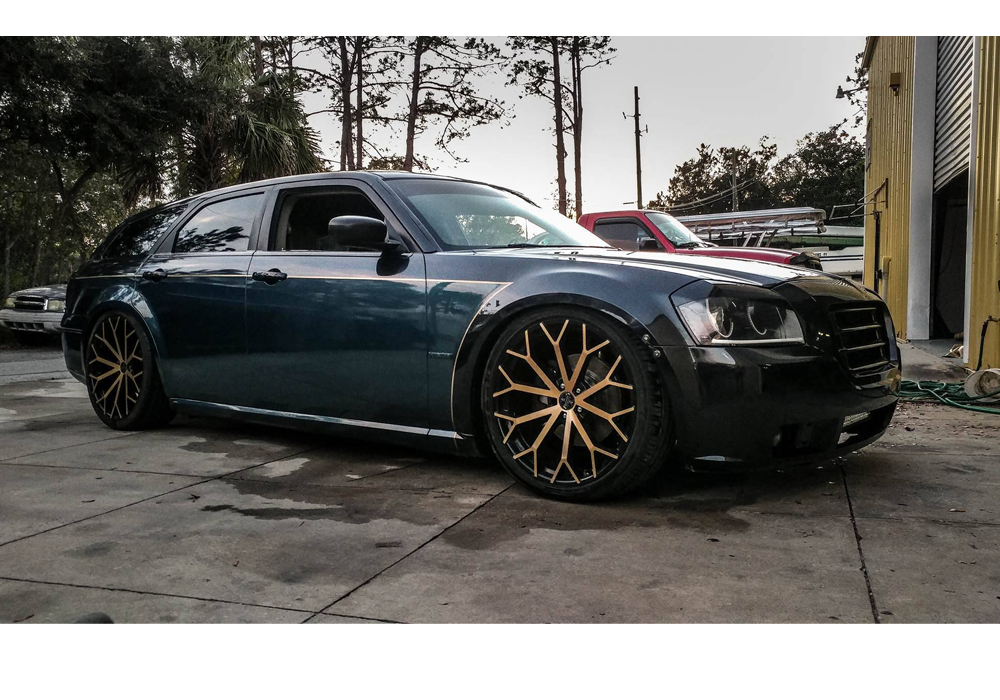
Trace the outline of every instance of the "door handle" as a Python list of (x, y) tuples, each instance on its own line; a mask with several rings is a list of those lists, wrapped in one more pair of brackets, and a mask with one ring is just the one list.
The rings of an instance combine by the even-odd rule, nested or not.
[(258, 281), (262, 281), (268, 284), (274, 284), (280, 281), (287, 279), (287, 274), (276, 268), (273, 268), (267, 271), (256, 271), (252, 273), (252, 279)]
[(142, 274), (143, 279), (155, 282), (161, 281), (167, 277), (168, 273), (162, 269), (152, 270), (144, 271)]

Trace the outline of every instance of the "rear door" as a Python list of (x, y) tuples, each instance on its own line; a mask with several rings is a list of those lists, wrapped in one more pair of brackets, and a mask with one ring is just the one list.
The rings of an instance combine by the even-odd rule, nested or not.
[(200, 203), (144, 263), (139, 272), (138, 289), (148, 306), (149, 323), (157, 344), (157, 351), (166, 390), (170, 397), (240, 405), (247, 401), (245, 298), (247, 274), (253, 252), (253, 246), (263, 213), (268, 187), (215, 197)]
[(423, 253), (403, 234), (408, 250), (384, 254), (374, 250), (339, 249), (326, 233), (329, 219), (342, 215), (379, 217), (401, 234), (404, 229), (374, 191), (361, 181), (345, 180), (299, 183), (276, 188), (250, 272), (247, 290), (247, 330), (253, 406), (276, 411), (332, 417), (348, 422), (371, 423), (405, 431), (427, 426), (427, 385), (426, 285)]

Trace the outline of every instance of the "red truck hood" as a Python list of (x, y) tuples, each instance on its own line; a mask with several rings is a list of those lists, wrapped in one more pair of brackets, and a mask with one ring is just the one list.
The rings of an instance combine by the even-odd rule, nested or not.
[(676, 254), (684, 254), (719, 257), (745, 259), (774, 263), (787, 264), (789, 260), (799, 254), (795, 252), (783, 249), (767, 248), (727, 247), (706, 247), (704, 248), (682, 249), (675, 250)]

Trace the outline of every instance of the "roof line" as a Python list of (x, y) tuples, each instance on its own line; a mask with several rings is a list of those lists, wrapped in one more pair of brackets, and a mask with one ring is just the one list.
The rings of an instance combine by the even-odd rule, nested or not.
[(867, 72), (873, 59), (874, 53), (878, 40), (879, 36), (867, 36), (864, 50), (862, 55), (861, 68), (862, 72)]

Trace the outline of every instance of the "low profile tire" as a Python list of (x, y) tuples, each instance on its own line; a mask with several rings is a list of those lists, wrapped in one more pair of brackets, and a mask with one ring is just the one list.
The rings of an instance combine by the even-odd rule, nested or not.
[(88, 394), (92, 405), (99, 418), (107, 425), (116, 430), (143, 430), (167, 425), (174, 416), (161, 384), (152, 347), (143, 327), (128, 314), (120, 311), (111, 311), (100, 316), (89, 332), (85, 349)]
[(576, 307), (551, 307), (520, 316), (503, 331), (488, 358), (484, 373), (481, 402), (487, 437), (497, 457), (517, 480), (548, 496), (570, 501), (590, 501), (612, 498), (638, 488), (663, 466), (671, 440), (667, 397), (650, 350), (627, 328), (604, 314)]

